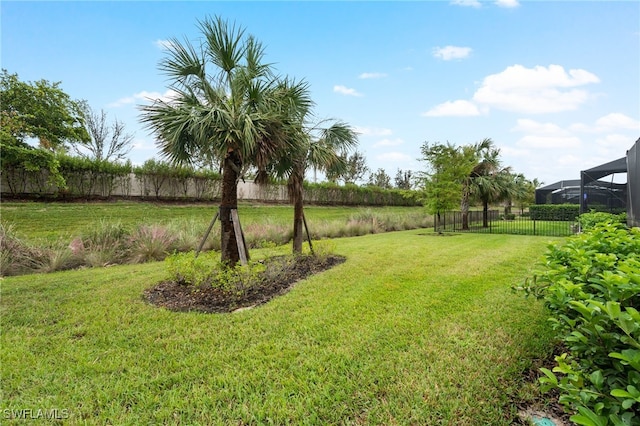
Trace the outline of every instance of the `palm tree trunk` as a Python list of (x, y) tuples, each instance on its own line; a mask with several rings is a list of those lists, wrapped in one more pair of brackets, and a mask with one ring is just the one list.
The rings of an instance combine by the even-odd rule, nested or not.
[(461, 203), (462, 225), (462, 230), (468, 230), (469, 228), (468, 213), (469, 215), (469, 196), (470, 198), (468, 183), (463, 183), (463, 191)]
[(483, 226), (484, 228), (488, 228), (488, 201), (484, 200), (483, 201)]
[(301, 254), (304, 237), (303, 224), (303, 209), (302, 194), (298, 194), (294, 203), (294, 215), (293, 250), (293, 254)]
[(293, 254), (301, 254), (304, 237), (303, 226), (303, 179), (304, 173), (302, 173), (297, 168), (292, 171), (291, 185), (290, 189), (294, 208), (293, 240)]
[(223, 164), (222, 189), (220, 211), (221, 233), (221, 261), (231, 266), (235, 266), (240, 259), (236, 237), (231, 215), (231, 209), (237, 209), (237, 187), (238, 177), (242, 163), (236, 152), (232, 150), (228, 152)]

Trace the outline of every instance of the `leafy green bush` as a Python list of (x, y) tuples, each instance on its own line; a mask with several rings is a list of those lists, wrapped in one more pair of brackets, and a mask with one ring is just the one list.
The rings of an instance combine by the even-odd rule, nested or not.
[(246, 265), (239, 264), (234, 267), (230, 267), (219, 260), (219, 253), (213, 252), (202, 253), (196, 258), (194, 251), (179, 253), (168, 256), (165, 260), (165, 264), (169, 279), (185, 285), (202, 286), (211, 286), (226, 292), (240, 294), (257, 281), (260, 273), (264, 271), (264, 265), (258, 262), (251, 262)]
[(529, 212), (532, 220), (564, 221), (574, 221), (580, 215), (580, 206), (576, 204), (558, 204), (556, 205), (548, 204), (529, 205)]
[(561, 392), (560, 402), (579, 413), (570, 418), (579, 425), (640, 425), (640, 353), (640, 229), (628, 229), (620, 223), (610, 221), (605, 223), (598, 223), (584, 233), (573, 237), (564, 245), (550, 246), (546, 254), (546, 270), (531, 282), (525, 284), (525, 291), (543, 299), (550, 312), (553, 326), (569, 352), (555, 358), (558, 365), (552, 371), (541, 369), (545, 375), (541, 380), (544, 389), (558, 388)]
[(0, 157), (0, 169), (4, 177), (7, 187), (12, 195), (16, 195), (26, 193), (36, 189), (41, 192), (45, 192), (50, 187), (65, 187), (66, 183), (64, 178), (59, 169), (60, 165), (58, 157), (53, 153), (49, 151), (41, 149), (37, 149), (26, 145), (13, 145), (0, 143), (0, 150), (2, 154)]
[(583, 230), (593, 229), (597, 224), (610, 222), (626, 224), (626, 213), (614, 214), (609, 213), (605, 212), (600, 212), (592, 211), (589, 213), (584, 213), (578, 217), (578, 221), (580, 224)]

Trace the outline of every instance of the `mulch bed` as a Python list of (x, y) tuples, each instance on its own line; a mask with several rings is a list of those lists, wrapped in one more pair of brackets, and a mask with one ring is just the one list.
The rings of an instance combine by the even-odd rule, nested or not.
[(339, 256), (327, 256), (323, 257), (305, 256), (292, 257), (288, 256), (281, 256), (265, 260), (266, 271), (254, 282), (250, 284), (246, 290), (239, 294), (208, 286), (197, 287), (173, 281), (164, 281), (144, 291), (143, 298), (151, 304), (174, 311), (196, 311), (208, 313), (224, 313), (263, 304), (275, 297), (286, 293), (299, 281), (311, 275), (324, 271), (344, 262), (346, 258)]

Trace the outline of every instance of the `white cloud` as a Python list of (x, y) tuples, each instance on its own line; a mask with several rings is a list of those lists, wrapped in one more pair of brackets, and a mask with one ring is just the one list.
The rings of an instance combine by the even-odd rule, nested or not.
[(541, 134), (550, 135), (565, 135), (569, 134), (567, 131), (552, 123), (542, 123), (529, 119), (517, 119), (517, 125), (511, 130), (529, 133)]
[(397, 146), (403, 144), (404, 142), (402, 139), (398, 138), (394, 139), (383, 139), (373, 145), (373, 147), (392, 146)]
[(364, 127), (354, 126), (354, 131), (360, 135), (367, 136), (388, 136), (392, 134), (392, 130), (385, 128), (376, 128)]
[(422, 116), (429, 117), (455, 116), (459, 117), (468, 116), (476, 116), (480, 115), (480, 112), (476, 105), (471, 102), (464, 100), (458, 100), (454, 101), (448, 101), (438, 105), (426, 112), (421, 114)]
[(456, 59), (462, 59), (468, 57), (472, 51), (472, 49), (468, 47), (464, 47), (452, 46), (449, 46), (442, 47), (437, 47), (433, 49), (433, 56), (441, 59), (446, 61)]
[(513, 158), (522, 157), (526, 157), (530, 156), (530, 151), (526, 149), (521, 149), (515, 148), (508, 146), (500, 146), (500, 153), (506, 157), (515, 157)]
[(634, 144), (634, 140), (627, 135), (621, 134), (611, 133), (598, 138), (595, 140), (597, 153), (600, 157), (610, 159), (608, 161), (624, 156), (629, 148)]
[(517, 141), (517, 145), (522, 148), (527, 148), (546, 149), (551, 148), (555, 150), (566, 148), (575, 148), (581, 145), (581, 140), (570, 132), (553, 123), (543, 123), (528, 119), (518, 119), (516, 126), (511, 130), (524, 133), (525, 135)]
[(473, 97), (474, 101), (503, 110), (530, 113), (550, 113), (574, 110), (589, 99), (589, 93), (585, 90), (571, 88), (599, 82), (599, 78), (590, 72), (580, 69), (572, 69), (567, 72), (563, 67), (558, 65), (542, 66), (527, 68), (521, 65), (514, 65), (507, 68), (502, 72), (485, 77), (480, 88), (476, 92)]
[(406, 154), (399, 152), (387, 152), (389, 153), (384, 153), (376, 156), (376, 160), (381, 161), (409, 162), (415, 159), (414, 158)]
[(451, 4), (460, 6), (471, 7), (479, 8), (481, 7), (481, 3), (477, 0), (451, 0)]
[(109, 104), (107, 106), (112, 108), (121, 107), (125, 105), (133, 104), (139, 101), (152, 102), (156, 100), (160, 100), (165, 102), (169, 101), (175, 97), (175, 91), (170, 89), (162, 93), (153, 91), (155, 92), (142, 91), (135, 94), (131, 96), (121, 98), (116, 101)]
[(358, 78), (361, 79), (378, 79), (382, 78), (387, 77), (387, 74), (383, 73), (375, 72), (371, 73), (364, 73), (360, 74)]
[(496, 0), (495, 3), (497, 6), (505, 8), (515, 8), (519, 6), (520, 6), (519, 1), (517, 0)]
[(354, 96), (358, 97), (363, 96), (363, 95), (352, 88), (347, 88), (346, 86), (340, 85), (336, 85), (332, 88), (334, 92), (349, 96)]
[(155, 150), (156, 148), (154, 144), (150, 142), (149, 142), (145, 139), (141, 139), (135, 138), (132, 144), (132, 149), (135, 150), (143, 150), (141, 151)]
[(636, 131), (640, 130), (640, 121), (634, 119), (622, 113), (611, 113), (597, 119), (594, 126), (583, 123), (574, 123), (569, 126), (569, 130), (576, 132), (589, 133), (602, 133), (607, 132), (629, 130)]
[(574, 136), (537, 135), (528, 135), (518, 140), (517, 145), (524, 148), (549, 149), (557, 150), (567, 148), (578, 148), (581, 144), (580, 139)]
[(162, 50), (166, 50), (172, 47), (175, 44), (171, 41), (169, 40), (165, 40), (159, 39), (153, 42), (153, 44), (157, 47)]
[(619, 129), (640, 130), (640, 121), (634, 119), (624, 114), (618, 113), (611, 113), (598, 119), (596, 123), (597, 128), (601, 129), (612, 130)]

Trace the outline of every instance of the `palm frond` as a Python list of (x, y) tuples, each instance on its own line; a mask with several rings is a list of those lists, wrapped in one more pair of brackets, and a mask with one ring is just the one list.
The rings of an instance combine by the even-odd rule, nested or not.
[(220, 17), (209, 18), (199, 21), (199, 26), (205, 38), (204, 50), (209, 60), (222, 71), (225, 77), (229, 77), (235, 69), (241, 65), (241, 61), (245, 54), (246, 46), (243, 40), (245, 30), (234, 23), (230, 24)]

